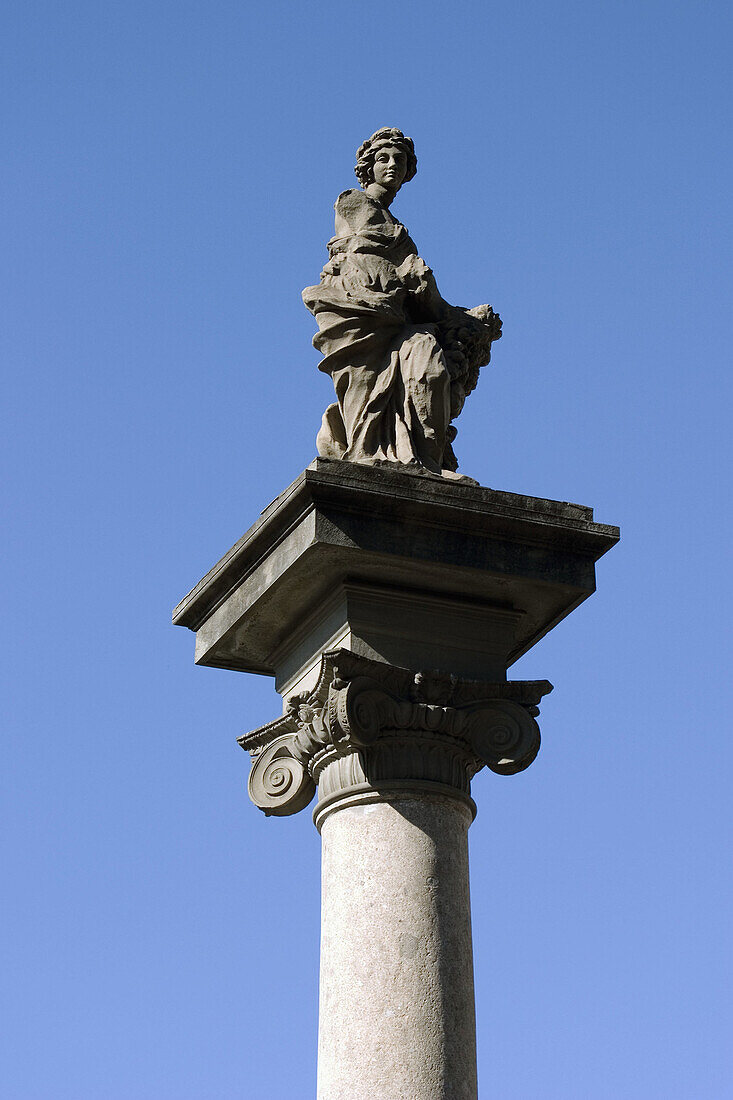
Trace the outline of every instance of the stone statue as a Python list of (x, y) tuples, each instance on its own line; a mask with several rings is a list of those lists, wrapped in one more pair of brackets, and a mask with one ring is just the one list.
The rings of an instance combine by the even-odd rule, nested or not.
[(460, 413), (467, 395), (476, 387), (480, 367), (489, 363), (491, 343), (501, 336), (501, 320), (487, 304), (468, 309), (449, 305), (440, 295), (432, 271), (421, 258), (406, 229), (388, 209), (402, 185), (416, 175), (417, 163), (413, 142), (397, 128), (382, 128), (359, 147), (355, 171), (362, 188), (344, 191), (335, 202), (335, 235), (328, 244), (329, 258), (318, 285), (304, 289), (303, 300), (318, 322), (319, 330), (312, 343), (324, 356), (319, 368), (333, 377), (337, 400), (325, 412), (317, 440), (319, 456), (369, 464), (398, 464), (435, 475), (455, 476), (458, 465), (452, 446), (457, 431), (451, 422)]

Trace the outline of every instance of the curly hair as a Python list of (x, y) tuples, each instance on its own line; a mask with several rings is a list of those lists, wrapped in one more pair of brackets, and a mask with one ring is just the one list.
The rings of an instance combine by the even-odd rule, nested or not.
[(415, 176), (417, 169), (417, 160), (412, 139), (405, 136), (400, 129), (388, 127), (382, 127), (368, 139), (362, 143), (357, 152), (357, 163), (354, 170), (357, 177), (363, 188), (374, 181), (373, 169), (376, 155), (381, 146), (390, 145), (400, 149), (406, 156), (407, 165), (404, 182), (408, 182)]

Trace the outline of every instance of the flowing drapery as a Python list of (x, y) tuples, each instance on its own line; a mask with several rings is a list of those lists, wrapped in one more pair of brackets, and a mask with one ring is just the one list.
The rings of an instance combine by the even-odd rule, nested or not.
[(320, 285), (305, 289), (302, 297), (320, 327), (313, 342), (324, 357), (319, 368), (332, 375), (337, 401), (327, 408), (317, 440), (319, 455), (359, 462), (389, 461), (417, 465), (440, 474), (450, 415), (450, 376), (430, 307), (435, 282), (403, 226), (385, 208), (362, 191), (345, 191), (336, 202), (336, 235), (329, 243), (330, 258), (322, 273)]

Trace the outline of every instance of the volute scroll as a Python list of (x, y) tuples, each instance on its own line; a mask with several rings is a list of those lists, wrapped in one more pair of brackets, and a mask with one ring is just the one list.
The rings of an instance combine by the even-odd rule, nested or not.
[(277, 738), (255, 756), (248, 782), (248, 792), (252, 802), (268, 816), (286, 816), (297, 813), (308, 805), (315, 794), (316, 786), (305, 765), (293, 756), (293, 735), (285, 734)]

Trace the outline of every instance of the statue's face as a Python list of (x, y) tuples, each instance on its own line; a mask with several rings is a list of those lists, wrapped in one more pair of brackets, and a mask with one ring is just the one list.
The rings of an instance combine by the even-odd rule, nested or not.
[(405, 179), (407, 168), (407, 157), (405, 152), (397, 147), (390, 145), (384, 145), (379, 148), (375, 156), (373, 168), (374, 182), (390, 190), (398, 191)]

